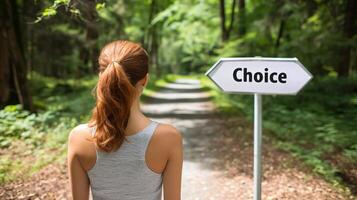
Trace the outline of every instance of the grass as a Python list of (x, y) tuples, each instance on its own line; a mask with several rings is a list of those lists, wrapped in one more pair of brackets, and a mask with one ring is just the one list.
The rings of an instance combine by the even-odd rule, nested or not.
[(1, 165), (0, 170), (0, 183), (5, 183), (13, 180), (20, 176), (25, 177), (38, 170), (44, 166), (57, 160), (57, 159), (65, 154), (67, 136), (71, 128), (75, 126), (79, 121), (75, 118), (71, 118), (48, 111), (35, 114), (31, 114), (21, 109), (21, 106), (15, 105), (17, 106), (7, 106), (4, 110), (0, 111), (1, 119), (2, 119), (0, 123), (2, 129), (1, 133), (0, 160)]
[[(356, 121), (357, 111), (357, 79), (354, 77), (347, 79), (339, 79), (331, 77), (325, 78), (316, 78), (301, 92), (296, 96), (263, 96), (263, 126), (265, 131), (274, 142), (277, 148), (283, 149), (289, 152), (294, 156), (300, 159), (316, 173), (322, 176), (335, 185), (347, 185), (354, 189), (357, 174), (353, 171), (357, 163), (357, 125)], [(210, 80), (203, 76), (198, 76), (204, 86), (211, 88), (210, 94), (214, 97), (214, 101), (218, 109), (227, 116), (241, 114), (245, 115), (251, 121), (253, 117), (253, 95), (241, 95), (225, 94), (218, 89)]]

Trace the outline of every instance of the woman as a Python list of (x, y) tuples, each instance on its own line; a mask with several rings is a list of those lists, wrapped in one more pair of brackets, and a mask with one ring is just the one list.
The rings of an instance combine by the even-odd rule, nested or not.
[(89, 187), (94, 199), (112, 200), (156, 200), (161, 199), (162, 185), (164, 200), (179, 200), (180, 196), (183, 155), (182, 138), (180, 132), (171, 125), (159, 123), (146, 117), (140, 110), (140, 96), (148, 81), (148, 56), (145, 50), (137, 44), (127, 41), (115, 41), (106, 45), (101, 51), (99, 58), (99, 78), (96, 88), (96, 105), (93, 111), (90, 121), (86, 124), (79, 125), (72, 130), (69, 136), (68, 149), (68, 166), (73, 200), (89, 199)]

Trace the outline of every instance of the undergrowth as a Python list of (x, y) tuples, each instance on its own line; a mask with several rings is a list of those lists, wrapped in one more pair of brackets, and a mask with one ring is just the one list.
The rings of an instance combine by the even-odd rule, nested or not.
[[(277, 147), (286, 150), (312, 168), (313, 171), (321, 175), (327, 180), (336, 185), (346, 184), (352, 188), (356, 183), (357, 175), (352, 167), (357, 165), (357, 77), (342, 79), (343, 78), (326, 77), (324, 78), (316, 78), (310, 83), (296, 96), (285, 96), (263, 95), (263, 126), (274, 140)], [(214, 97), (214, 101), (221, 113), (228, 115), (235, 115), (242, 112), (248, 119), (253, 120), (253, 95), (225, 94), (221, 91), (206, 77), (200, 76), (199, 77), (203, 85), (211, 88), (210, 94)]]
[[(33, 72), (30, 82), (34, 105), (37, 112), (33, 113), (23, 109), (21, 105), (9, 105), (0, 111), (0, 185), (13, 180), (20, 176), (29, 176), (48, 164), (56, 162), (63, 162), (66, 154), (67, 138), (70, 131), (79, 124), (87, 122), (90, 116), (91, 111), (95, 104), (95, 85), (98, 80), (96, 76), (89, 76), (78, 79), (60, 79), (45, 77)], [(172, 77), (168, 76), (159, 79), (152, 75), (143, 95), (142, 99), (158, 90), (168, 82), (172, 81)], [(29, 161), (33, 164), (28, 165)]]

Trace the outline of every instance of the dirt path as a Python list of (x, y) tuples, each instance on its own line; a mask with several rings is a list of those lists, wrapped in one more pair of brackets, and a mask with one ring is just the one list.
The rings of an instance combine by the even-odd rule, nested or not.
[[(252, 199), (252, 167), (253, 159), (252, 132), (251, 125), (242, 117), (227, 118), (217, 114), (208, 94), (203, 91), (197, 80), (180, 79), (176, 82), (169, 84), (149, 98), (146, 104), (142, 107), (145, 113), (154, 120), (175, 125), (183, 133), (185, 153), (184, 158), (182, 188), (182, 200), (207, 200), (211, 199), (220, 200), (247, 200)], [(264, 137), (263, 142), (263, 194), (262, 199), (267, 200), (295, 199), (300, 200), (319, 199), (317, 200), (350, 199), (320, 178), (313, 176), (295, 160), (285, 153), (271, 148), (269, 138)], [(61, 165), (49, 165), (30, 179), (20, 180), (0, 188), (0, 199), (69, 199), (65, 163)]]

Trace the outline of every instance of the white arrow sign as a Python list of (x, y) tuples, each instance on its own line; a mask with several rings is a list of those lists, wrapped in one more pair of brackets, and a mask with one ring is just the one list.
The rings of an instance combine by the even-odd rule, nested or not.
[(230, 93), (246, 93), (269, 94), (296, 94), (313, 77), (298, 60), (297, 58), (274, 58), (253, 57), (249, 58), (222, 58), (211, 67), (205, 74), (219, 87), (224, 91)]

